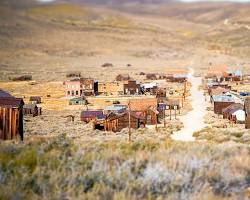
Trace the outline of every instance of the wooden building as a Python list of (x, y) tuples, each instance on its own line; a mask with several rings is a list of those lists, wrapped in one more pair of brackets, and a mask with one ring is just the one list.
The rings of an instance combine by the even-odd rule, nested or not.
[(158, 75), (154, 73), (150, 73), (146, 74), (146, 79), (149, 80), (157, 80), (158, 79)]
[(22, 99), (13, 97), (7, 93), (3, 92), (5, 91), (0, 90), (0, 139), (3, 140), (8, 140), (17, 139), (19, 136), (23, 141), (23, 111), (22, 111), (24, 103)]
[(79, 77), (80, 79), (81, 75), (81, 72), (77, 71), (71, 71), (67, 73), (66, 76), (68, 78), (74, 78)]
[(244, 106), (242, 104), (238, 103), (233, 103), (235, 104), (232, 104), (226, 108), (222, 110), (223, 118), (226, 119), (227, 119), (235, 123), (245, 123), (245, 117)]
[(250, 97), (246, 98), (244, 105), (245, 117), (245, 125), (246, 129), (250, 129)]
[(31, 96), (29, 100), (31, 104), (32, 103), (34, 104), (38, 104), (42, 103), (41, 97), (39, 96)]
[(64, 82), (65, 88), (65, 93), (66, 97), (76, 97), (87, 96), (91, 96), (98, 95), (98, 82), (91, 78), (75, 78)]
[(153, 83), (148, 83), (142, 84), (141, 89), (143, 94), (156, 95), (158, 90), (158, 87), (157, 83), (155, 83), (151, 82)]
[(181, 109), (180, 100), (178, 99), (168, 99), (166, 102), (166, 106), (168, 109), (175, 110), (180, 110)]
[(159, 99), (164, 98), (162, 99), (166, 98), (166, 89), (160, 88), (157, 90), (156, 97)]
[(23, 114), (26, 115), (32, 116), (34, 117), (42, 114), (42, 109), (35, 104), (33, 103), (28, 103), (30, 104), (25, 104), (23, 107)]
[(188, 77), (188, 70), (186, 69), (178, 69), (174, 70), (169, 70), (165, 75), (165, 79), (169, 82), (183, 83), (187, 81)]
[(124, 84), (124, 93), (125, 95), (129, 95), (142, 94), (141, 87), (142, 86), (138, 83), (136, 82), (138, 81), (130, 80), (128, 82)]
[(86, 105), (88, 102), (85, 97), (75, 97), (77, 98), (73, 98), (69, 100), (69, 105)]
[(214, 105), (214, 113), (217, 114), (223, 114), (223, 109), (224, 109), (231, 105), (235, 103), (232, 97), (224, 95), (215, 95), (217, 96), (212, 96), (211, 100)]
[(124, 91), (124, 84), (120, 82), (109, 82), (105, 83), (99, 83), (98, 85), (98, 89), (99, 95), (108, 95), (106, 96), (113, 95), (122, 95)]
[(138, 98), (134, 99), (131, 99), (129, 102), (131, 111), (135, 112), (140, 113), (141, 118), (145, 119), (144, 120), (144, 124), (152, 125), (158, 123), (158, 116), (159, 112), (157, 110), (157, 104), (158, 106), (157, 98)]
[[(104, 130), (106, 131), (119, 132), (123, 129), (129, 127), (129, 113), (127, 110), (127, 112), (120, 114), (110, 113), (105, 120), (98, 120), (94, 122), (95, 129)], [(135, 112), (131, 112), (130, 115), (130, 125), (132, 129), (137, 129), (140, 127), (145, 127), (145, 119), (139, 115), (141, 115), (141, 113)]]
[(102, 120), (100, 119), (105, 119), (105, 115), (104, 115), (102, 110), (85, 110), (87, 111), (82, 111), (81, 114), (80, 119), (81, 117), (81, 121), (88, 123), (91, 121), (98, 120), (96, 119)]

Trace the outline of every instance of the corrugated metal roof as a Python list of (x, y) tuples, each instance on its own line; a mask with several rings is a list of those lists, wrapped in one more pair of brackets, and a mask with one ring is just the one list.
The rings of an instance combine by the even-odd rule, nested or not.
[(0, 89), (0, 97), (13, 97), (13, 96), (9, 94), (9, 93), (5, 91)]
[(96, 117), (103, 115), (103, 111), (101, 110), (94, 110), (90, 111), (92, 110), (88, 110), (86, 111), (82, 111), (81, 113), (81, 117), (85, 118), (89, 118)]
[(111, 106), (107, 106), (107, 107), (103, 109), (106, 111), (117, 111), (124, 110), (128, 107), (125, 105), (109, 105)]
[(231, 96), (223, 95), (215, 95), (213, 96), (212, 97), (214, 102), (234, 102), (234, 100)]

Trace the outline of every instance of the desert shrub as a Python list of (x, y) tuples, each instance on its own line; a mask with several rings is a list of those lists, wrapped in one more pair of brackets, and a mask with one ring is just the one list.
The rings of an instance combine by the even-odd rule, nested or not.
[(111, 141), (95, 142), (75, 141), (68, 139), (65, 135), (43, 141), (35, 142), (29, 142), (22, 144), (18, 144), (6, 143), (0, 147), (0, 199), (7, 199), (108, 199), (173, 199), (239, 199), (245, 195), (245, 190), (250, 187), (250, 150), (248, 146), (228, 144), (226, 143), (219, 144), (205, 143), (185, 143), (175, 142), (169, 139), (162, 142), (153, 142), (149, 140), (134, 142)]

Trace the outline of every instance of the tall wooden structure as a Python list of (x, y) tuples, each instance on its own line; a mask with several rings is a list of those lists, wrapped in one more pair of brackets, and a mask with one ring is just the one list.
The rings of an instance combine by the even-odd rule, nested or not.
[(6, 93), (0, 90), (0, 140), (10, 140), (18, 138), (18, 136), (20, 136), (21, 140), (23, 140), (23, 107), (24, 103), (22, 99), (13, 97)]
[(245, 114), (246, 116), (245, 121), (245, 125), (246, 129), (250, 129), (250, 97), (246, 98), (244, 106)]

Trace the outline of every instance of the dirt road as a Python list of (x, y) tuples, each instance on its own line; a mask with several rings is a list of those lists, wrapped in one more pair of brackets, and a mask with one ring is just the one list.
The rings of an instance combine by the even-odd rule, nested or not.
[(204, 118), (204, 117), (206, 113), (206, 104), (205, 99), (203, 95), (203, 91), (201, 90), (200, 92), (199, 87), (201, 85), (202, 79), (201, 77), (196, 77), (192, 74), (194, 74), (194, 69), (190, 69), (189, 77), (189, 81), (192, 83), (191, 94), (191, 95), (190, 99), (192, 103), (193, 110), (188, 113), (187, 115), (180, 117), (180, 119), (183, 123), (184, 124), (184, 128), (178, 132), (177, 132), (172, 135), (172, 139), (176, 140), (185, 141), (193, 141), (195, 138), (192, 136), (195, 131), (198, 131), (205, 127)]

